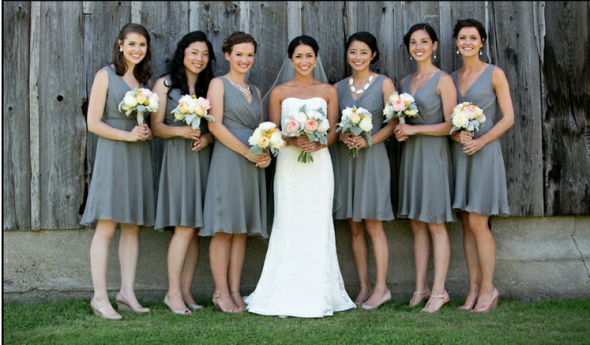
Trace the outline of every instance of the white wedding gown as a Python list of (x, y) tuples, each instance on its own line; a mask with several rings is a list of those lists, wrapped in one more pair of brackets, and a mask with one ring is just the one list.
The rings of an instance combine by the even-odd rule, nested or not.
[[(334, 186), (334, 179), (330, 154), (327, 148), (312, 153), (313, 163), (300, 163), (296, 161), (302, 149), (288, 146), (278, 153), (274, 181), (274, 198), (275, 210), (272, 231), (262, 272), (255, 291), (243, 299), (248, 305), (248, 312), (264, 315), (281, 315), (312, 318), (331, 316), (336, 311), (341, 311), (356, 308), (345, 289), (338, 262), (332, 213)], [(316, 97), (308, 100), (288, 98), (283, 101), (281, 119), (282, 124), (291, 110), (298, 109), (305, 103), (308, 109), (323, 108), (326, 114), (327, 103), (324, 99)]]

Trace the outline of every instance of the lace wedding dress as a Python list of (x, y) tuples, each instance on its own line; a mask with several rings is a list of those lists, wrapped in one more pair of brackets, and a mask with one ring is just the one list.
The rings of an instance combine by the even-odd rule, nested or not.
[[(262, 273), (255, 290), (250, 296), (245, 297), (249, 312), (264, 315), (281, 315), (312, 318), (316, 317), (331, 316), (333, 312), (356, 308), (345, 289), (338, 262), (332, 213), (334, 186), (334, 178), (330, 154), (327, 148), (312, 153), (313, 163), (300, 163), (296, 161), (302, 149), (288, 145), (278, 154), (274, 182), (274, 199), (275, 211), (272, 231)], [(294, 109), (298, 109), (305, 103), (308, 109), (323, 108), (326, 113), (327, 104), (324, 99), (317, 97), (306, 100), (289, 97), (283, 101), (281, 119), (284, 124), (287, 115)]]

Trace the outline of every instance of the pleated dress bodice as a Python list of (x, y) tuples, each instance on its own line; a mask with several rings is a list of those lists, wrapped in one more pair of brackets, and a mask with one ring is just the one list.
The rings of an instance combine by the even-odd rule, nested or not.
[[(393, 220), (394, 216), (391, 203), (390, 186), (390, 166), (384, 141), (359, 150), (357, 158), (350, 158), (350, 151), (347, 145), (341, 141), (337, 141), (339, 173), (339, 178), (335, 187), (340, 191), (342, 203), (341, 207), (336, 210), (335, 219), (342, 219), (352, 218), (357, 223), (364, 219), (387, 221)], [(384, 105), (383, 100), (383, 83), (385, 76), (379, 75), (364, 93), (363, 92), (355, 102), (349, 90), (348, 80), (344, 79), (337, 84), (337, 88), (339, 108), (339, 118), (346, 107), (361, 107), (367, 109), (372, 115), (373, 128), (370, 135), (374, 135), (382, 129), (384, 119), (383, 112)]]
[[(403, 144), (399, 180), (398, 217), (436, 224), (453, 221), (455, 218), (451, 208), (453, 183), (450, 150), (447, 136), (434, 136), (422, 134), (410, 135)], [(411, 125), (432, 125), (444, 122), (444, 116), (441, 98), (437, 91), (437, 82), (444, 71), (439, 71), (430, 78), (413, 96), (419, 111), (416, 117), (406, 117), (407, 123)], [(410, 94), (411, 75), (407, 75), (404, 80), (401, 92)]]

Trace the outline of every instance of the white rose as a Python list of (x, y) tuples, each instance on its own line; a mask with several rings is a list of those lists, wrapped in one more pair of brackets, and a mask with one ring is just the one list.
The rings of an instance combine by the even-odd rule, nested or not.
[(357, 124), (361, 121), (360, 116), (357, 112), (353, 112), (351, 116), (350, 117), (350, 121), (355, 124)]
[(310, 119), (314, 119), (316, 120), (322, 118), (322, 116), (318, 111), (314, 110), (309, 110), (307, 113), (307, 118)]
[(306, 122), (307, 118), (306, 114), (302, 112), (298, 112), (292, 116), (294, 120), (300, 123), (300, 124), (304, 124)]
[(189, 101), (193, 99), (192, 96), (188, 95), (186, 95), (182, 96), (179, 100), (179, 102), (182, 102), (189, 103)]
[(465, 115), (461, 112), (460, 112), (453, 115), (452, 122), (453, 125), (460, 128), (464, 128), (468, 125), (469, 121)]
[(414, 99), (411, 95), (407, 93), (404, 93), (400, 95), (400, 98), (402, 101), (412, 103), (416, 101)]
[(482, 113), (477, 119), (478, 122), (483, 126), (486, 120), (486, 118), (484, 114)]
[(413, 109), (407, 108), (404, 112), (405, 115), (409, 116), (413, 116), (417, 115), (418, 111), (418, 109)]
[(388, 102), (383, 110), (383, 115), (387, 117), (388, 117), (392, 114), (393, 110), (391, 105), (392, 104)]
[(342, 111), (342, 118), (348, 118), (346, 119), (350, 118), (353, 109), (348, 107), (346, 108)]
[(258, 145), (259, 139), (262, 137), (260, 129), (256, 129), (251, 137), (248, 139), (248, 143), (252, 146)]
[(272, 128), (276, 128), (276, 125), (272, 122), (264, 122), (259, 125), (259, 127), (260, 129), (267, 132)]
[(388, 101), (391, 103), (393, 103), (395, 101), (400, 99), (400, 98), (397, 92), (395, 92), (389, 97)]
[(158, 110), (159, 104), (159, 98), (157, 94), (155, 93), (153, 93), (149, 98), (148, 100), (149, 102), (148, 108), (150, 112), (154, 112)]
[(371, 131), (373, 127), (372, 123), (372, 119), (369, 117), (365, 117), (364, 119), (360, 121), (359, 128), (364, 131), (366, 132), (370, 132)]
[(198, 103), (197, 99), (191, 98), (188, 101), (187, 99), (188, 108), (191, 114), (195, 112), (195, 108), (198, 104)]
[(281, 149), (284, 143), (284, 142), (280, 133), (279, 132), (275, 132), (274, 134), (273, 132), (271, 139), (270, 138), (270, 143), (271, 147), (278, 148), (276, 149)]
[(328, 130), (330, 127), (329, 122), (326, 120), (320, 123), (317, 129), (320, 134), (326, 134)]
[(136, 98), (128, 92), (125, 96), (123, 100), (125, 105), (126, 105), (129, 107), (135, 107), (137, 104)]

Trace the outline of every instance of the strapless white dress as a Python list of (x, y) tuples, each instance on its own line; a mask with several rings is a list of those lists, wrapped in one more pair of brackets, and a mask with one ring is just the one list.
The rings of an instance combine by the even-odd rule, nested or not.
[[(334, 226), (332, 216), (332, 208), (334, 188), (334, 179), (330, 154), (327, 148), (312, 153), (314, 163), (300, 163), (296, 161), (302, 150), (292, 146), (288, 146), (278, 153), (274, 181), (274, 203), (275, 207), (273, 225), (262, 273), (255, 290), (251, 295), (244, 298), (249, 312), (264, 315), (282, 315), (298, 317), (314, 318), (333, 315), (333, 312), (351, 309), (356, 307), (346, 292), (341, 274), (337, 257)], [(298, 109), (305, 103), (308, 109), (316, 109), (322, 107), (327, 114), (327, 104), (324, 99), (318, 97), (305, 100), (294, 98), (286, 98), (282, 104), (282, 123), (286, 123), (286, 116), (294, 109)]]

